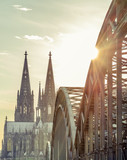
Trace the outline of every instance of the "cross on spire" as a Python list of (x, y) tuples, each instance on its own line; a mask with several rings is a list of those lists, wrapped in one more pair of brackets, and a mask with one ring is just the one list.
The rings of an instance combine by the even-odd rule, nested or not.
[(51, 50), (49, 53), (49, 58), (51, 58), (52, 54), (51, 55)]
[(25, 57), (28, 55), (26, 50), (24, 56), (25, 54)]

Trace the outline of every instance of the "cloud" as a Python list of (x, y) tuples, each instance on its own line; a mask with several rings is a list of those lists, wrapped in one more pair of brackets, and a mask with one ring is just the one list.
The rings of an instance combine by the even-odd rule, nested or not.
[(17, 39), (23, 39), (21, 37), (17, 36), (14, 37)]
[(31, 11), (33, 9), (27, 8), (18, 8), (19, 10), (24, 11)]
[(8, 55), (8, 53), (6, 52), (0, 52), (0, 55)]
[(51, 37), (46, 35), (42, 37), (37, 35), (24, 35), (23, 37), (19, 36), (15, 36), (15, 38), (20, 40), (24, 39), (36, 41), (45, 41), (50, 43), (54, 42), (54, 39)]
[(47, 35), (43, 37), (36, 35), (25, 35), (24, 38), (30, 40), (39, 40), (43, 41), (46, 40), (50, 42), (51, 43), (55, 40), (51, 37), (47, 36)]
[(14, 5), (12, 6), (18, 10), (25, 11), (25, 12), (30, 11), (33, 9), (23, 7), (20, 5)]
[(35, 35), (25, 35), (24, 38), (30, 40), (43, 40), (43, 38), (39, 36)]
[(14, 8), (20, 8), (22, 6), (20, 5), (13, 5)]

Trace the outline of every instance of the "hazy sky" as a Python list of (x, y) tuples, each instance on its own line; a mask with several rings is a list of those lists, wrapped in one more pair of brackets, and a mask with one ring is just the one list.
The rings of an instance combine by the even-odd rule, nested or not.
[[(35, 107), (37, 106), (38, 86), (40, 80), (44, 89), (48, 62), (48, 54), (50, 50), (52, 53), (52, 58), (54, 73), (55, 84), (57, 89), (61, 86), (84, 86), (90, 61), (93, 56), (95, 52), (94, 47), (105, 16), (111, 2), (111, 0), (0, 0), (0, 144), (3, 134), (3, 128), (6, 114), (8, 116), (8, 120), (14, 120), (14, 111), (16, 103), (17, 95), (17, 90), (20, 89), (21, 80), (24, 58), (24, 53), (26, 49), (28, 53), (28, 58), (30, 77), (31, 87), (34, 91), (35, 103)], [(1, 144), (0, 147), (1, 150)]]

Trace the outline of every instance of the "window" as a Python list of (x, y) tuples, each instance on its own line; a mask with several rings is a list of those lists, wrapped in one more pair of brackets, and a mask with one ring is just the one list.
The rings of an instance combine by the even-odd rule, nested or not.
[(27, 108), (24, 104), (23, 113), (26, 114), (27, 114)]
[(20, 114), (22, 114), (22, 106), (20, 106)]
[(48, 105), (48, 114), (51, 114), (51, 105)]
[(7, 151), (11, 151), (12, 142), (10, 137), (7, 142)]

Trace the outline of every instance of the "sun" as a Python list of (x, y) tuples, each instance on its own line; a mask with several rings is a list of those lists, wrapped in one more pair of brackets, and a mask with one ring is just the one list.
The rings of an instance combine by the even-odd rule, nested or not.
[[(58, 38), (58, 42), (55, 48), (53, 48), (53, 53), (55, 53), (55, 55), (53, 56), (55, 64), (55, 71), (57, 74), (55, 77), (56, 82), (58, 86), (83, 86), (84, 84), (84, 79), (87, 75), (89, 66), (92, 60), (96, 58), (98, 54), (98, 51), (96, 47), (95, 49), (96, 36), (93, 32), (93, 38), (92, 40), (87, 32), (78, 32), (80, 33), (76, 33), (60, 34), (60, 36)], [(94, 38), (94, 42), (93, 40)]]
[(98, 52), (98, 49), (95, 47), (91, 48), (91, 52), (90, 50), (91, 54), (91, 60), (93, 60), (97, 58), (99, 50)]

